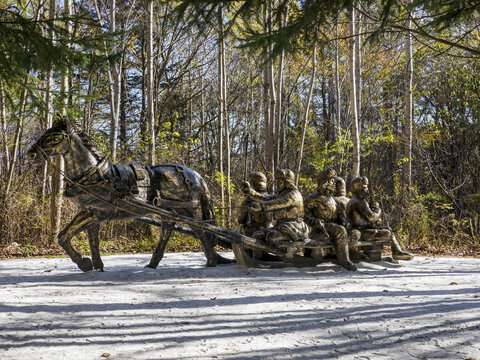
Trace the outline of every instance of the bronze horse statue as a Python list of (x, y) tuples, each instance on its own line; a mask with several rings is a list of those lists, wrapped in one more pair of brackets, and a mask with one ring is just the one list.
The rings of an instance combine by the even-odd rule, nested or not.
[[(28, 151), (28, 158), (31, 162), (36, 163), (51, 156), (63, 156), (65, 161), (64, 177), (67, 183), (64, 195), (71, 198), (81, 210), (67, 226), (58, 233), (58, 243), (82, 271), (96, 270), (102, 272), (104, 266), (99, 253), (99, 233), (100, 225), (103, 221), (137, 219), (152, 214), (144, 208), (136, 207), (124, 199), (131, 197), (187, 217), (215, 224), (215, 213), (206, 181), (195, 171), (177, 164), (166, 164), (144, 167), (138, 164), (123, 165), (110, 163), (104, 155), (97, 149), (89, 136), (83, 131), (75, 129), (68, 121), (61, 119), (55, 122), (51, 128), (46, 131)], [(203, 251), (207, 259), (207, 266), (212, 267), (220, 263), (229, 263), (233, 261), (222, 257), (214, 249), (217, 239), (214, 235), (192, 227), (192, 231), (201, 242)], [(166, 245), (175, 227), (175, 222), (162, 221), (162, 229), (159, 242), (147, 267), (156, 268), (163, 256)], [(83, 231), (87, 231), (92, 258), (84, 257), (71, 245), (71, 238)]]

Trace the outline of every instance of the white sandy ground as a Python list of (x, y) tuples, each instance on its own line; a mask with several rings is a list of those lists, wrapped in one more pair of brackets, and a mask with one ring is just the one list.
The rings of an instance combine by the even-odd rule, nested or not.
[(105, 358), (116, 359), (396, 359), (480, 359), (480, 259), (454, 258), (420, 258), (397, 265), (382, 263), (360, 263), (358, 272), (349, 272), (335, 265), (327, 264), (316, 268), (271, 270), (259, 269), (243, 269), (235, 264), (206, 269), (204, 256), (199, 253), (166, 254), (157, 270), (144, 269), (150, 255), (103, 256), (106, 272), (81, 273), (69, 259), (63, 258), (0, 261), (0, 359), (65, 359), (76, 360)]

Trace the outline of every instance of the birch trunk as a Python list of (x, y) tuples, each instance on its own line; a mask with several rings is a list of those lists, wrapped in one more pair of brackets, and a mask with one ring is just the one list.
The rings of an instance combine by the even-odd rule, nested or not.
[(223, 105), (222, 107), (223, 111), (225, 142), (225, 162), (226, 182), (227, 192), (226, 190), (227, 200), (227, 224), (230, 224), (232, 213), (232, 209), (231, 190), (230, 186), (231, 180), (231, 157), (230, 138), (229, 119), (227, 109), (227, 89), (226, 82), (227, 76), (226, 72), (225, 47), (225, 43), (223, 37), (223, 29), (222, 32), (221, 50), (222, 54), (221, 58), (222, 74), (223, 100), (222, 98)]
[(355, 42), (355, 77), (356, 93), (357, 113), (358, 131), (361, 135), (361, 118), (362, 114), (361, 109), (362, 111), (361, 103), (362, 105), (361, 93), (361, 89), (362, 85), (361, 76), (362, 69), (361, 62), (362, 58), (361, 51), (361, 14), (356, 12)]
[(223, 55), (224, 57), (223, 45), (224, 41), (223, 36), (223, 13), (220, 9), (219, 16), (218, 59), (218, 134), (217, 138), (218, 164), (218, 171), (221, 177), (220, 186), (222, 225), (224, 224), (225, 206), (225, 198), (224, 175), (223, 139), (224, 129), (224, 117), (225, 113), (224, 108), (225, 104), (224, 97), (225, 97), (224, 90), (224, 67)]
[(339, 58), (338, 35), (338, 20), (335, 25), (335, 80), (336, 102), (336, 113), (335, 136), (335, 141), (339, 141), (341, 133), (341, 90), (340, 86), (339, 65)]
[[(53, 176), (52, 185), (51, 208), (51, 239), (52, 243), (57, 237), (60, 229), (61, 219), (61, 214), (63, 199), (63, 194), (64, 180), (63, 176), (64, 170), (64, 160), (62, 156), (56, 156), (55, 161), (55, 168)], [(70, 75), (68, 70), (64, 70), (61, 77), (61, 113), (65, 118), (67, 115), (69, 84), (69, 77)], [(71, 18), (71, 0), (64, 0), (64, 14), (67, 19)], [(65, 24), (66, 36), (70, 36), (71, 30), (71, 24), (69, 20), (67, 20)]]
[(0, 173), (7, 172), (8, 166), (10, 159), (10, 154), (8, 145), (7, 130), (6, 106), (5, 92), (2, 79), (0, 79), (0, 115), (1, 137), (1, 147), (3, 154), (3, 160), (0, 166), (2, 167)]
[(298, 187), (298, 184), (301, 168), (303, 156), (303, 152), (306, 133), (310, 108), (314, 85), (316, 74), (316, 49), (317, 51), (316, 45), (314, 45), (313, 52), (312, 68), (309, 89), (307, 99), (303, 116), (302, 129), (301, 137), (300, 142), (300, 147), (298, 152), (297, 163), (295, 178), (295, 182)]
[(356, 177), (360, 175), (360, 140), (358, 124), (357, 99), (356, 94), (357, 87), (356, 84), (356, 53), (355, 48), (356, 26), (356, 12), (353, 7), (351, 11), (350, 32), (351, 37), (349, 41), (350, 54), (349, 58), (350, 68), (350, 100), (352, 131), (353, 153), (353, 161), (352, 178)]
[[(45, 105), (46, 109), (46, 127), (49, 128), (53, 125), (53, 89), (54, 81), (53, 76), (54, 78), (53, 68), (47, 72), (46, 87)], [(49, 188), (52, 189), (52, 178), (50, 174), (53, 173), (49, 169), (48, 161), (44, 161), (42, 167), (42, 196), (46, 196)], [(48, 7), (48, 19), (52, 22), (51, 27), (49, 32), (49, 36), (52, 40), (54, 37), (53, 22), (55, 18), (56, 12), (56, 0), (50, 0)]]
[(8, 198), (13, 180), (13, 176), (18, 155), (20, 148), (20, 140), (23, 132), (24, 122), (24, 115), (26, 103), (27, 91), (26, 87), (28, 78), (25, 79), (24, 87), (21, 91), (19, 108), (20, 107), (18, 116), (17, 120), (17, 124), (15, 132), (14, 142), (14, 146), (11, 153), (12, 154), (9, 165), (8, 169), (7, 180), (5, 191), (3, 195), (5, 200)]
[[(405, 160), (403, 170), (403, 181), (407, 191), (405, 193), (410, 194), (410, 188), (412, 185), (412, 134), (413, 112), (413, 69), (412, 46), (412, 36), (410, 31), (407, 31), (406, 36), (406, 45), (405, 49), (406, 55), (406, 67), (405, 80), (406, 84), (405, 91), (405, 120), (404, 129), (405, 145), (404, 152)], [(412, 24), (411, 15), (408, 14), (407, 28), (411, 28)], [(412, 0), (408, 0), (409, 4)]]
[(147, 113), (148, 135), (148, 162), (151, 166), (155, 164), (156, 140), (155, 125), (154, 102), (154, 79), (153, 56), (153, 16), (154, 6), (153, 0), (149, 0), (147, 13), (148, 17), (147, 26), (147, 89)]

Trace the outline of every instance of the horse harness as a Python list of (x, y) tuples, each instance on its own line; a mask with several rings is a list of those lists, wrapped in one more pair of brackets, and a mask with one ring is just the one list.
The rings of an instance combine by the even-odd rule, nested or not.
[[(69, 197), (73, 197), (89, 187), (96, 186), (107, 186), (111, 190), (115, 190), (121, 197), (126, 196), (131, 196), (138, 197), (145, 201), (150, 200), (153, 205), (157, 207), (169, 209), (195, 209), (199, 204), (199, 200), (191, 200), (191, 181), (185, 173), (183, 166), (176, 164), (172, 165), (177, 173), (182, 173), (183, 181), (189, 195), (188, 200), (175, 200), (162, 198), (161, 193), (161, 185), (160, 181), (154, 181), (155, 177), (155, 173), (147, 167), (137, 163), (132, 163), (128, 165), (116, 164), (109, 165), (109, 169), (105, 171), (103, 168), (107, 161), (105, 157), (95, 166), (85, 172), (80, 178), (67, 180), (64, 196)], [(153, 194), (149, 194), (152, 184), (155, 188)]]

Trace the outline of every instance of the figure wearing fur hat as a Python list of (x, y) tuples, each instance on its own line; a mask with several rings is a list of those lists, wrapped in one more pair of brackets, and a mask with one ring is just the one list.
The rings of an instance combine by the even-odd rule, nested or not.
[(346, 227), (346, 221), (344, 207), (334, 196), (335, 192), (335, 181), (336, 173), (332, 168), (319, 172), (317, 179), (318, 186), (317, 191), (309, 196), (305, 202), (305, 219), (307, 223), (312, 229), (312, 238), (322, 235), (326, 233), (333, 242), (336, 254), (340, 264), (348, 270), (356, 270), (356, 266), (350, 261), (348, 247), (348, 237)]
[(308, 239), (308, 228), (303, 219), (304, 214), (303, 197), (297, 188), (294, 183), (294, 175), (292, 171), (288, 169), (280, 169), (275, 172), (275, 177), (277, 193), (272, 195), (263, 196), (257, 192), (253, 192), (253, 189), (247, 189), (251, 197), (257, 201), (250, 202), (249, 209), (255, 213), (274, 213), (275, 226), (264, 231), (255, 233), (254, 236), (264, 240), (273, 245), (275, 245), (282, 241), (293, 242), (302, 241)]
[(368, 181), (367, 177), (363, 176), (354, 178), (351, 183), (351, 191), (353, 196), (347, 204), (346, 213), (349, 222), (354, 231), (358, 232), (358, 238), (365, 240), (381, 240), (390, 239), (393, 258), (396, 260), (409, 260), (413, 259), (413, 255), (402, 250), (392, 230), (388, 227), (382, 225), (381, 214), (381, 210), (378, 203), (374, 201), (369, 203), (367, 199), (369, 196)]
[[(250, 203), (256, 199), (258, 200), (269, 197), (270, 194), (267, 191), (267, 178), (263, 173), (259, 172), (250, 172), (248, 182), (242, 183), (240, 187), (244, 192), (246, 196), (240, 207), (240, 214), (237, 220), (241, 227), (240, 233), (252, 237), (255, 232), (269, 228), (273, 226), (273, 214), (270, 212), (252, 212), (249, 207)], [(251, 186), (260, 196), (250, 196), (248, 190)]]

